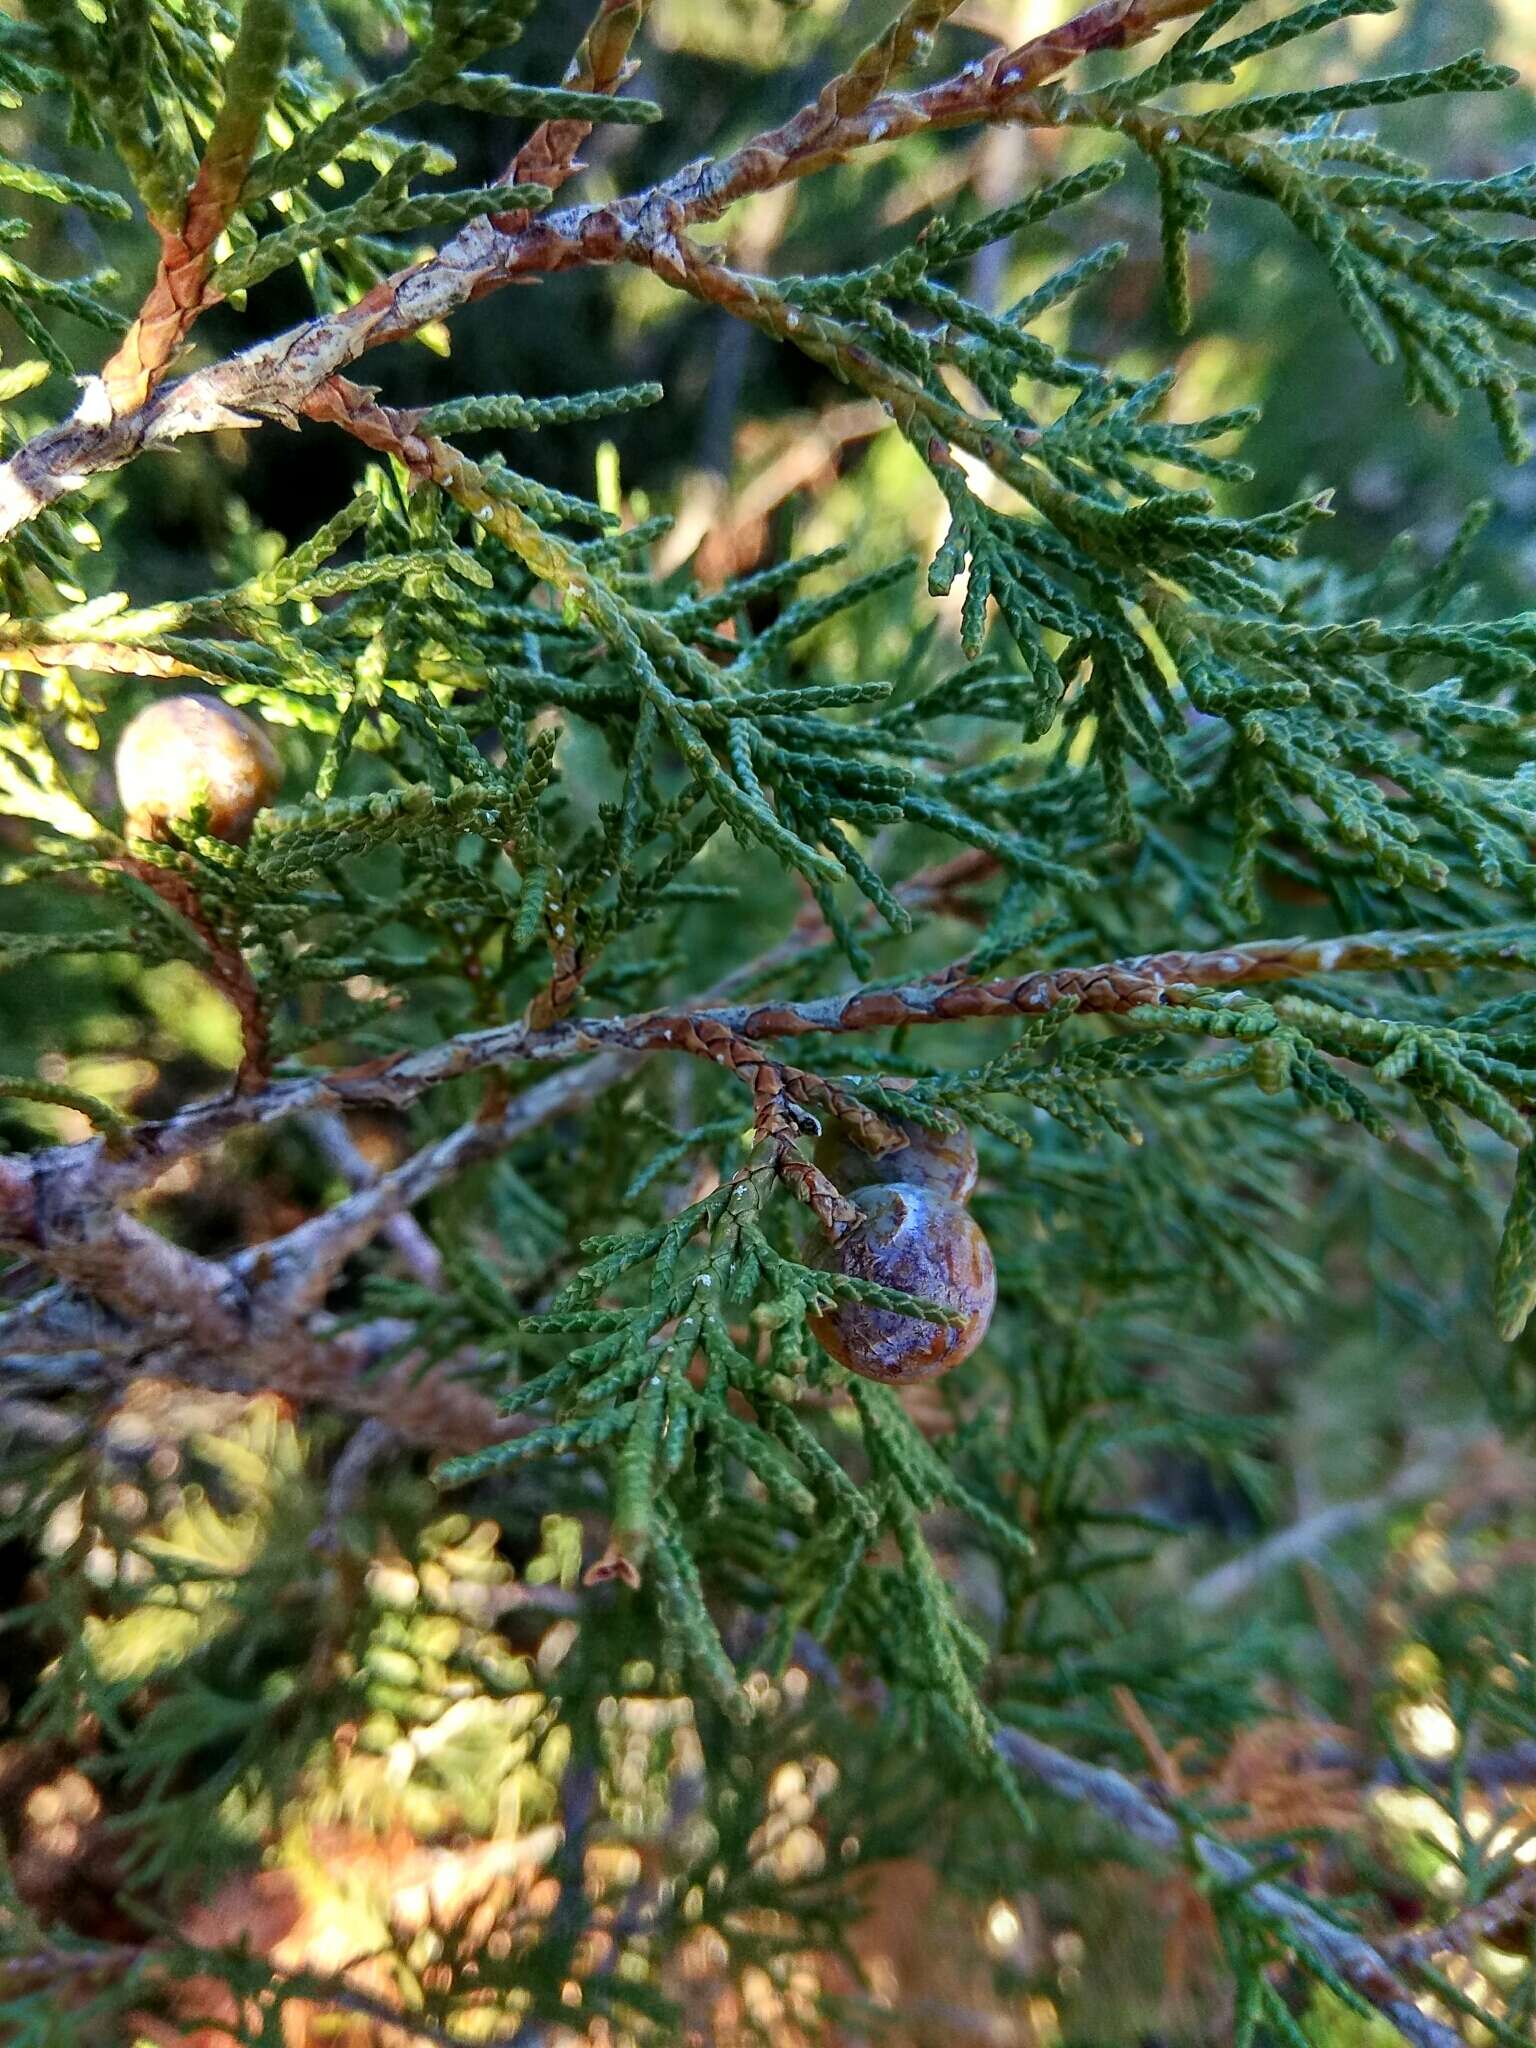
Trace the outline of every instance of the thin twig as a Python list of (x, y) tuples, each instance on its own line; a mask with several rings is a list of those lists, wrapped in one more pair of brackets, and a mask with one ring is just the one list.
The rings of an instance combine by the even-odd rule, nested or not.
[(1428, 1498), (1450, 1478), (1469, 1440), (1462, 1436), (1451, 1450), (1432, 1452), (1407, 1465), (1378, 1493), (1329, 1506), (1306, 1516), (1196, 1581), (1184, 1595), (1186, 1604), (1197, 1613), (1214, 1614), (1243, 1600), (1262, 1579), (1279, 1570), (1318, 1556), (1343, 1536), (1374, 1522), (1400, 1504)]
[[(637, 67), (627, 60), (630, 46), (644, 19), (650, 0), (600, 0), (596, 14), (561, 81), (565, 89), (601, 94), (615, 94)], [(593, 130), (592, 121), (561, 119), (542, 122), (518, 151), (501, 182), (509, 185), (534, 184), (555, 191), (581, 168), (576, 154)], [(523, 224), (527, 216), (504, 215), (497, 218), (497, 226), (510, 229)]]
[(308, 1541), (312, 1550), (323, 1556), (337, 1556), (343, 1548), (342, 1527), (359, 1505), (365, 1493), (367, 1480), (375, 1466), (398, 1451), (401, 1440), (395, 1430), (378, 1417), (366, 1419), (352, 1434), (337, 1458), (328, 1479), (325, 1508), (320, 1522)]
[[(357, 1146), (343, 1119), (333, 1112), (316, 1112), (306, 1119), (306, 1127), (326, 1161), (345, 1178), (355, 1192), (375, 1185), (380, 1177)], [(443, 1261), (437, 1247), (411, 1214), (402, 1211), (386, 1220), (381, 1233), (399, 1255), (410, 1275), (423, 1285), (434, 1289), (441, 1284)]]
[(639, 262), (665, 275), (685, 267), (677, 253), (682, 229), (717, 220), (739, 200), (825, 168), (859, 149), (921, 131), (1044, 117), (1030, 94), (1083, 56), (1144, 41), (1168, 22), (1202, 12), (1213, 0), (1098, 0), (1066, 23), (916, 92), (839, 92), (845, 77), (780, 128), (764, 132), (719, 162), (687, 166), (659, 185), (622, 199), (541, 214), (507, 231), (487, 216), (468, 223), (432, 257), (386, 278), (350, 306), (253, 345), (235, 357), (148, 392), (143, 403), (123, 410), (100, 377), (90, 379), (72, 417), (41, 433), (0, 466), (0, 539), (102, 471), (119, 468), (147, 448), (223, 428), (247, 429), (265, 418), (293, 425), (319, 387), (371, 349), (403, 338), (514, 282), (592, 265)]
[(1299, 1949), (1314, 1956), (1384, 2017), (1413, 2048), (1463, 2048), (1459, 2034), (1421, 2010), (1409, 1987), (1375, 1946), (1331, 1921), (1305, 1901), (1277, 1884), (1254, 1881), (1254, 1868), (1240, 1852), (1211, 1836), (1184, 1828), (1146, 1793), (1117, 1771), (1083, 1762), (1017, 1729), (1003, 1729), (995, 1736), (998, 1753), (1009, 1763), (1064, 1799), (1093, 1808), (1123, 1833), (1166, 1856), (1192, 1858), (1209, 1877), (1241, 1894), (1246, 1904)]
[(1396, 1961), (1410, 1965), (1430, 1962), (1438, 1955), (1453, 1954), (1468, 1955), (1480, 1944), (1509, 1927), (1536, 1918), (1536, 1870), (1528, 1869), (1519, 1873), (1504, 1887), (1487, 1898), (1464, 1908), (1449, 1923), (1397, 1937), (1385, 1946)]

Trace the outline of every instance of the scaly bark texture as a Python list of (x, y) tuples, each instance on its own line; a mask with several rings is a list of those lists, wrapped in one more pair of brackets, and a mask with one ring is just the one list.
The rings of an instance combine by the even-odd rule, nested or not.
[[(541, 215), (508, 231), (486, 216), (458, 232), (431, 259), (395, 273), (338, 314), (317, 318), (160, 390), (154, 382), (201, 304), (200, 249), (222, 197), (200, 203), (192, 255), (173, 259), (140, 319), (141, 332), (109, 384), (92, 379), (72, 419), (38, 435), (0, 468), (0, 539), (96, 474), (122, 466), (143, 451), (197, 433), (252, 426), (264, 418), (292, 424), (324, 383), (371, 349), (405, 337), (510, 283), (596, 263), (667, 264), (682, 229), (717, 219), (738, 200), (824, 168), (858, 149), (927, 129), (1030, 118), (1029, 93), (1087, 54), (1142, 42), (1170, 21), (1201, 12), (1212, 0), (1101, 0), (1063, 25), (917, 92), (867, 92), (855, 73), (826, 106), (822, 97), (713, 165), (686, 168), (654, 188), (617, 201)], [(629, 9), (615, 8), (593, 29), (610, 62)], [(137, 403), (118, 402), (143, 387)]]
[(205, 305), (214, 248), (237, 206), (287, 50), (290, 26), (286, 8), (269, 0), (247, 0), (227, 72), (224, 102), (178, 226), (155, 222), (161, 241), (161, 254), (153, 284), (119, 348), (101, 371), (101, 381), (107, 406), (114, 416), (141, 410), (170, 365)]

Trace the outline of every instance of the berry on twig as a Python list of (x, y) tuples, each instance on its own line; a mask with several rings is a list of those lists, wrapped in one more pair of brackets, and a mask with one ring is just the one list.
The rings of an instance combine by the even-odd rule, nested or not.
[(964, 1314), (964, 1322), (947, 1326), (861, 1302), (845, 1302), (810, 1319), (815, 1336), (833, 1358), (865, 1378), (909, 1385), (940, 1376), (970, 1356), (986, 1334), (996, 1301), (996, 1270), (987, 1238), (968, 1211), (920, 1185), (888, 1184), (860, 1188), (850, 1198), (860, 1215), (817, 1259), (824, 1269), (904, 1291)]
[(817, 1166), (840, 1188), (898, 1184), (918, 1185), (951, 1203), (965, 1203), (974, 1190), (979, 1172), (975, 1141), (964, 1125), (958, 1123), (950, 1130), (938, 1130), (881, 1109), (881, 1121), (908, 1140), (903, 1147), (875, 1156), (840, 1122), (826, 1129), (816, 1147)]
[(130, 834), (162, 841), (201, 814), (205, 830), (214, 837), (241, 846), (249, 837), (257, 815), (272, 802), (281, 781), (281, 766), (271, 741), (254, 719), (215, 698), (196, 693), (160, 699), (135, 715), (121, 735), (115, 759), (117, 786)]

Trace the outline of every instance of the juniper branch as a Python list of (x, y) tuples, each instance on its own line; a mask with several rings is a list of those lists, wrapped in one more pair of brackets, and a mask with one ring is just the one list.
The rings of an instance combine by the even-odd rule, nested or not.
[[(299, 1077), (187, 1109), (164, 1123), (0, 1163), (0, 1243), (42, 1263), (91, 1299), (65, 1293), (13, 1310), (0, 1324), (0, 1342), (16, 1364), (99, 1342), (103, 1309), (113, 1321), (119, 1350), (95, 1355), (109, 1385), (126, 1369), (147, 1367), (225, 1390), (260, 1387), (389, 1421), (405, 1438), (451, 1449), (475, 1449), (509, 1432), (506, 1420), (449, 1366), (420, 1376), (411, 1363), (408, 1324), (331, 1332), (319, 1306), (345, 1260), (432, 1189), (546, 1120), (594, 1099), (647, 1053), (676, 1050), (736, 1067), (756, 1039), (820, 1032), (850, 1032), (973, 1016), (1040, 1015), (1065, 1002), (1102, 1014), (1174, 1001), (1185, 988), (1231, 986), (1331, 972), (1456, 965), (1470, 956), (1525, 965), (1530, 946), (1518, 935), (1387, 934), (1330, 939), (1292, 939), (1192, 953), (1165, 953), (1088, 968), (1060, 968), (983, 984), (941, 976), (900, 989), (864, 990), (826, 998), (565, 1022), (542, 1031), (522, 1023), (464, 1035), (427, 1050), (324, 1076)], [(579, 1060), (571, 1069), (513, 1097), (495, 1119), (465, 1125), (286, 1236), (227, 1261), (199, 1258), (123, 1212), (120, 1204), (175, 1162), (240, 1129), (365, 1103), (401, 1107), (453, 1076), (526, 1059)], [(402, 1356), (387, 1372), (372, 1370), (382, 1349)]]
[(811, 173), (857, 150), (912, 132), (1013, 119), (1028, 93), (1085, 55), (1141, 41), (1171, 20), (1201, 12), (1213, 0), (1099, 0), (1059, 28), (915, 93), (881, 93), (841, 112), (824, 109), (819, 99), (781, 127), (759, 135), (715, 165), (689, 165), (658, 186), (623, 199), (543, 214), (506, 232), (488, 215), (471, 222), (428, 260), (392, 274), (347, 308), (294, 328), (147, 395), (143, 403), (119, 410), (102, 378), (89, 379), (72, 418), (38, 435), (0, 467), (0, 539), (93, 476), (122, 466), (144, 450), (222, 428), (246, 429), (265, 418), (293, 425), (319, 387), (370, 349), (398, 340), (511, 283), (572, 268), (621, 262), (659, 263), (687, 226), (716, 220), (740, 199)]
[[(1343, 972), (1385, 972), (1480, 963), (1524, 967), (1533, 960), (1531, 933), (1521, 929), (1491, 933), (1394, 933), (1259, 941), (1203, 951), (1170, 951), (1090, 966), (1044, 969), (995, 981), (973, 981), (944, 974), (899, 988), (869, 988), (797, 1002), (777, 1001), (569, 1020), (541, 1030), (522, 1021), (461, 1034), (422, 1051), (393, 1055), (332, 1073), (279, 1080), (262, 1089), (190, 1107), (164, 1122), (142, 1125), (127, 1134), (0, 1161), (0, 1245), (35, 1256), (89, 1244), (117, 1205), (176, 1161), (205, 1149), (238, 1129), (264, 1127), (299, 1114), (365, 1105), (403, 1108), (436, 1086), (466, 1074), (522, 1062), (678, 1052), (737, 1070), (752, 1087), (757, 1064), (742, 1051), (765, 1039), (860, 1032), (978, 1018), (1044, 1015), (1069, 1002), (1080, 1012), (1110, 1014), (1177, 1003), (1186, 988), (1230, 988)], [(472, 1125), (368, 1188), (338, 1206), (350, 1219), (391, 1215), (483, 1151)], [(619, 1071), (594, 1061), (571, 1077), (572, 1101), (583, 1086), (606, 1085)], [(500, 1129), (516, 1129), (521, 1098), (513, 1098)]]

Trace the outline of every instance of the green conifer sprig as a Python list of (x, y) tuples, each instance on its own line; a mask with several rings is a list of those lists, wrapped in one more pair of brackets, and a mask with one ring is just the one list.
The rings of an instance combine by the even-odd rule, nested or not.
[[(1180, 332), (1188, 322), (1188, 236), (1203, 229), (1209, 207), (1200, 185), (1266, 196), (1322, 255), (1344, 308), (1372, 356), (1383, 364), (1402, 356), (1410, 395), (1453, 413), (1465, 391), (1483, 394), (1507, 454), (1518, 460), (1523, 443), (1514, 396), (1533, 375), (1522, 354), (1536, 332), (1528, 309), (1456, 273), (1524, 264), (1516, 249), (1487, 237), (1456, 214), (1525, 207), (1527, 173), (1445, 187), (1435, 200), (1385, 152), (1375, 159), (1373, 138), (1339, 134), (1334, 124), (1347, 111), (1444, 93), (1500, 90), (1511, 74), (1474, 54), (1432, 69), (1239, 101), (1193, 113), (1149, 109), (1150, 98), (1181, 86), (1233, 80), (1241, 64), (1352, 13), (1385, 11), (1379, 6), (1303, 7), (1276, 22), (1212, 46), (1208, 15), (1199, 22), (1200, 41), (1181, 39), (1154, 65), (1102, 93), (1062, 98), (1051, 107), (1057, 118), (1107, 127), (1126, 135), (1151, 158), (1159, 180), (1171, 317)], [(1435, 231), (1416, 241), (1381, 216), (1396, 211)], [(1262, 130), (1286, 130), (1269, 143), (1252, 140)], [(1372, 165), (1352, 175), (1336, 167), (1350, 162)]]
[(540, 206), (550, 198), (546, 188), (530, 185), (500, 185), (464, 190), (411, 195), (405, 190), (407, 181), (424, 167), (425, 150), (403, 150), (368, 195), (352, 204), (324, 212), (251, 242), (215, 270), (211, 288), (226, 295), (246, 290), (293, 262), (309, 258), (361, 237), (396, 236), (471, 219), (486, 212)]
[[(824, 1668), (865, 1673), (871, 1742), (922, 1799), (1013, 1804), (1007, 1855), (1043, 1820), (998, 1741), (1010, 1724), (1142, 1771), (1115, 1687), (1213, 1767), (1264, 1705), (1252, 1632), (1176, 1627), (1144, 1568), (1176, 1519), (1146, 1481), (1165, 1453), (1272, 1507), (1231, 1321), (1336, 1314), (1312, 1202), (1398, 1199), (1420, 1123), (1451, 1162), (1413, 1158), (1413, 1197), (1437, 1225), (1484, 1205), (1508, 1143), (1521, 1149), (1495, 1304), (1512, 1337), (1536, 1300), (1528, 1123), (1536, 1065), (1530, 1001), (1506, 977), (1531, 965), (1533, 622), (1481, 617), (1463, 582), (1476, 527), (1372, 580), (1296, 567), (1327, 501), (1238, 516), (1243, 413), (1167, 419), (1168, 380), (1085, 358), (1072, 320), (1123, 248), (1073, 250), (1001, 310), (966, 297), (960, 265), (1109, 188), (1107, 159), (842, 277), (738, 278), (687, 238), (710, 170), (667, 186), (665, 249), (627, 205), (472, 230), (496, 249), (639, 262), (776, 335), (887, 405), (951, 518), (928, 587), (955, 607), (964, 666), (907, 614), (906, 562), (848, 575), (831, 550), (705, 590), (650, 569), (658, 522), (617, 531), (602, 506), (443, 437), (580, 426), (658, 400), (656, 386), (393, 407), (344, 382), (285, 394), (394, 459), (279, 560), (247, 536), (220, 589), (157, 606), (102, 593), (81, 516), (47, 508), (0, 555), (0, 793), (30, 837), (4, 877), (21, 922), (83, 880), (100, 908), (4, 939), (7, 966), (240, 957), (271, 1028), (279, 1078), (215, 1106), (253, 1175), (321, 1171), (273, 1096), (392, 1108), (417, 1151), (227, 1271), (242, 1301), (336, 1213), (432, 1230), (442, 1271), (403, 1280), (377, 1228), (338, 1251), (289, 1347), (318, 1376), (337, 1338), (352, 1344), (346, 1394), (393, 1416), (447, 1372), (482, 1423), (443, 1472), (511, 1533), (486, 1545), (424, 1528), (416, 1477), (392, 1450), (337, 1529), (318, 1529), (321, 1444), (259, 1443), (169, 1527), (124, 1542), (148, 1568), (99, 1577), (121, 1533), (97, 1445), (74, 1452), (53, 1496), (0, 1489), (29, 1543), (78, 1497), (80, 1544), (48, 1560), (36, 1726), (71, 1741), (85, 1712), (103, 1732), (102, 1780), (134, 1807), (145, 1875), (174, 1876), (192, 1839), (311, 1800), (336, 1725), (378, 1756), (492, 1697), (589, 1729), (621, 1700), (638, 1643), (655, 1700), (690, 1708), (709, 1743), (711, 1840), (678, 1881), (734, 1954), (783, 1960), (815, 1918), (814, 1888), (773, 1887), (748, 1846), (761, 1802), (714, 1796), (737, 1757), (765, 1767), (774, 1726), (764, 1689)], [(404, 61), (377, 84), (310, 24), (290, 47), (274, 7), (227, 18), (162, 0), (87, 14), (46, 0), (0, 28), (0, 91), (72, 93), (81, 143), (110, 143), (157, 225), (175, 225), (210, 160), (239, 184), (209, 286), (243, 292), (291, 261), (339, 316), (422, 228), (530, 210), (572, 167), (552, 143), (549, 180), (423, 193), (446, 159), (389, 128), (431, 105), (558, 123), (650, 120), (651, 104), (474, 72), (526, 10), (455, 4), (401, 15)], [(1228, 195), (1265, 196), (1320, 254), (1362, 336), (1436, 403), (1481, 392), (1514, 453), (1531, 337), (1529, 242), (1483, 224), (1531, 214), (1530, 174), (1438, 182), (1342, 115), (1503, 81), (1481, 58), (1376, 81), (1219, 99), (1207, 89), (1378, 0), (1320, 0), (1218, 42), (1243, 8), (1217, 0), (1141, 71), (1092, 89), (1046, 84), (1010, 110), (1037, 123), (1115, 135), (1152, 160), (1175, 326), (1199, 316), (1198, 241)], [(970, 1125), (984, 1157), (976, 1212), (998, 1251), (1002, 1308), (977, 1391), (946, 1382), (922, 1419), (819, 1355), (810, 1317), (840, 1299), (941, 1316), (939, 1308), (819, 1270), (805, 1213), (777, 1193), (804, 1103), (823, 1113)], [(265, 716), (294, 779), (239, 849), (190, 818), (176, 845), (125, 850), (92, 757), (151, 692), (205, 683)], [(1348, 995), (1315, 935), (1305, 976), (1263, 995), (1165, 987), (1143, 1008), (939, 1017), (938, 998), (999, 975), (1235, 941), (1280, 885), (1305, 894), (1308, 929), (1384, 932)], [(526, 1661), (493, 1629), (447, 1643), (444, 1613), (388, 1608), (376, 1549), (403, 1530), (418, 1594), (447, 1556), (489, 1584), (539, 1515), (604, 1524), (567, 1671), (535, 1700)], [(814, 1005), (853, 970), (879, 1016), (878, 966), (926, 1029), (802, 1034), (764, 1131), (729, 1057), (661, 1058), (716, 953), (756, 1001)], [(1302, 1980), (1362, 2008), (1336, 1949), (1275, 1903), (1263, 1857), (1206, 1888), (1238, 1987), (1238, 2038), (1295, 2038)], [(471, 1982), (448, 1930), (422, 2013), (555, 2019), (588, 1906), (578, 1845), (555, 1920)], [(919, 0), (836, 75), (812, 109), (830, 162), (918, 103), (903, 81), (951, 10)], [(163, 1355), (83, 1291), (108, 1222), (94, 1217), (59, 1288), (9, 1309), (4, 1330), (72, 1343), (95, 1387)], [(667, 1910), (587, 2007), (665, 2039), (677, 2013), (645, 1974), (687, 1917)], [(109, 293), (0, 276), (41, 365), (72, 362), (52, 323)], [(412, 1819), (452, 1826), (477, 1774), (450, 1739)], [(103, 185), (0, 170), (24, 201), (123, 212)], [(122, 1120), (75, 1072), (5, 1104)], [(1385, 1321), (1417, 1314), (1443, 1351), (1460, 1341), (1457, 1305), (1382, 1287)], [(541, 1082), (504, 1061), (564, 1033), (554, 1109), (517, 1121)], [(607, 7), (588, 41), (618, 85), (640, 10)], [(727, 945), (786, 906), (801, 925), (739, 970)], [(1455, 1682), (1481, 1619), (1426, 1621)], [(1512, 1690), (1489, 1725), (1511, 1740), (1530, 1691), (1506, 1615)], [(187, 1951), (176, 1965), (253, 1991), (250, 1959)], [(1166, 1822), (1197, 1868), (1205, 1802), (1194, 1794)], [(6, 1978), (2, 2026), (43, 2026), (35, 1997)], [(170, 1369), (232, 1374), (177, 1328)], [(121, 1173), (172, 1136), (111, 1132)], [(877, 1841), (881, 1800), (854, 1766), (860, 1836)], [(1380, 1142), (1326, 1152), (1325, 1118)], [(443, 1085), (386, 1091), (411, 1056)], [(24, 362), (0, 389), (19, 416), (34, 373)], [(848, 659), (863, 634), (907, 655)], [(191, 891), (194, 922), (154, 885)]]

